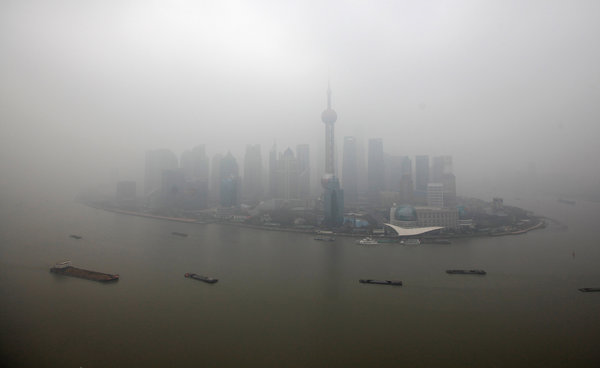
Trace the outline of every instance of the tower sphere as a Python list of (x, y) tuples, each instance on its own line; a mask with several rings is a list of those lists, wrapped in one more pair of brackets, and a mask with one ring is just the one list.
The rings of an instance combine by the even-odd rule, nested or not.
[(337, 118), (337, 114), (335, 111), (335, 110), (328, 108), (322, 112), (321, 118), (324, 123), (327, 124), (332, 124), (336, 122)]

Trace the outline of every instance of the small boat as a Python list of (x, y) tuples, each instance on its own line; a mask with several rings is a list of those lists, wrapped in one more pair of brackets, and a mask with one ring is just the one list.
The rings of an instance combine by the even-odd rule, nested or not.
[(408, 239), (401, 241), (401, 244), (406, 245), (420, 245), (421, 243), (421, 241), (420, 240), (415, 238), (410, 238), (412, 239)]
[(334, 237), (326, 236), (318, 236), (314, 238), (314, 240), (321, 241), (325, 241), (330, 242), (335, 241), (335, 239)]
[(182, 237), (186, 237), (189, 235), (185, 233), (175, 232), (173, 232), (170, 234)]
[(576, 201), (564, 199), (559, 197), (558, 202), (571, 205), (575, 205), (576, 203)]
[(579, 288), (581, 289), (577, 289), (580, 290), (582, 292), (600, 292), (600, 288)]
[(370, 284), (387, 285), (398, 286), (402, 286), (402, 281), (396, 280), (382, 280), (364, 279), (360, 279), (359, 282), (362, 283)]
[(370, 237), (368, 237), (361, 239), (359, 242), (359, 244), (364, 245), (377, 245), (378, 243), (378, 241)]
[(486, 275), (486, 271), (482, 270), (463, 270), (458, 269), (454, 270), (446, 270), (446, 273), (451, 274), (455, 274), (474, 275)]
[(218, 279), (206, 276), (200, 275), (198, 275), (194, 273), (185, 273), (185, 275), (183, 275), (187, 278), (190, 278), (208, 283), (213, 284), (217, 282), (219, 280)]
[(77, 239), (77, 240), (82, 239), (82, 236), (72, 234), (71, 233), (70, 238)]

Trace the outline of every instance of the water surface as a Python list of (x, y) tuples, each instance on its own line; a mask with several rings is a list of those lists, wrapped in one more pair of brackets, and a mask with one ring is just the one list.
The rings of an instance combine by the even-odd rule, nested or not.
[[(567, 231), (554, 227), (520, 236), (455, 240), (451, 245), (402, 246), (398, 245), (359, 246), (354, 239), (339, 238), (333, 243), (315, 241), (307, 234), (262, 231), (223, 225), (199, 225), (169, 222), (105, 212), (69, 201), (37, 199), (21, 200), (4, 200), (0, 210), (0, 335), (2, 362), (9, 366), (29, 367), (244, 366), (363, 366), (396, 367), (401, 365), (458, 367), (473, 366), (597, 366), (600, 358), (600, 294), (578, 292), (577, 287), (600, 287), (600, 250), (596, 233), (599, 204), (580, 202), (573, 206), (549, 198), (512, 203), (558, 219), (569, 226)], [(52, 263), (66, 259), (83, 268), (120, 274), (121, 280), (111, 285), (49, 274)], [(401, 279), (403, 288), (358, 284), (360, 278)], [(485, 276), (446, 275), (446, 268), (482, 268), (489, 273)], [(182, 277), (188, 271), (220, 278), (215, 286)], [(190, 234), (185, 238), (171, 235), (173, 231)], [(81, 240), (69, 238), (69, 234), (83, 235)]]

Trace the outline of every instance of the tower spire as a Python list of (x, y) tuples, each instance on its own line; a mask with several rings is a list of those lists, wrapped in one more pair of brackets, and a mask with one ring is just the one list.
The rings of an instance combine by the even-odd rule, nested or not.
[(330, 83), (328, 79), (327, 99), (327, 108), (330, 109), (331, 109), (331, 92)]

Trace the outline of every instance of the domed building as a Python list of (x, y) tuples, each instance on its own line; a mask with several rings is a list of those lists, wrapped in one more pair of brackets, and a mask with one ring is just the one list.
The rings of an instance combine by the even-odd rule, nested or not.
[(414, 207), (410, 205), (398, 205), (394, 204), (390, 209), (390, 223), (393, 225), (405, 228), (428, 227), (436, 227), (436, 226), (454, 229), (459, 226), (459, 211), (455, 208), (420, 207)]
[(414, 206), (408, 205), (402, 205), (398, 206), (394, 204), (390, 210), (390, 221), (392, 224), (404, 227), (417, 227), (417, 212)]

